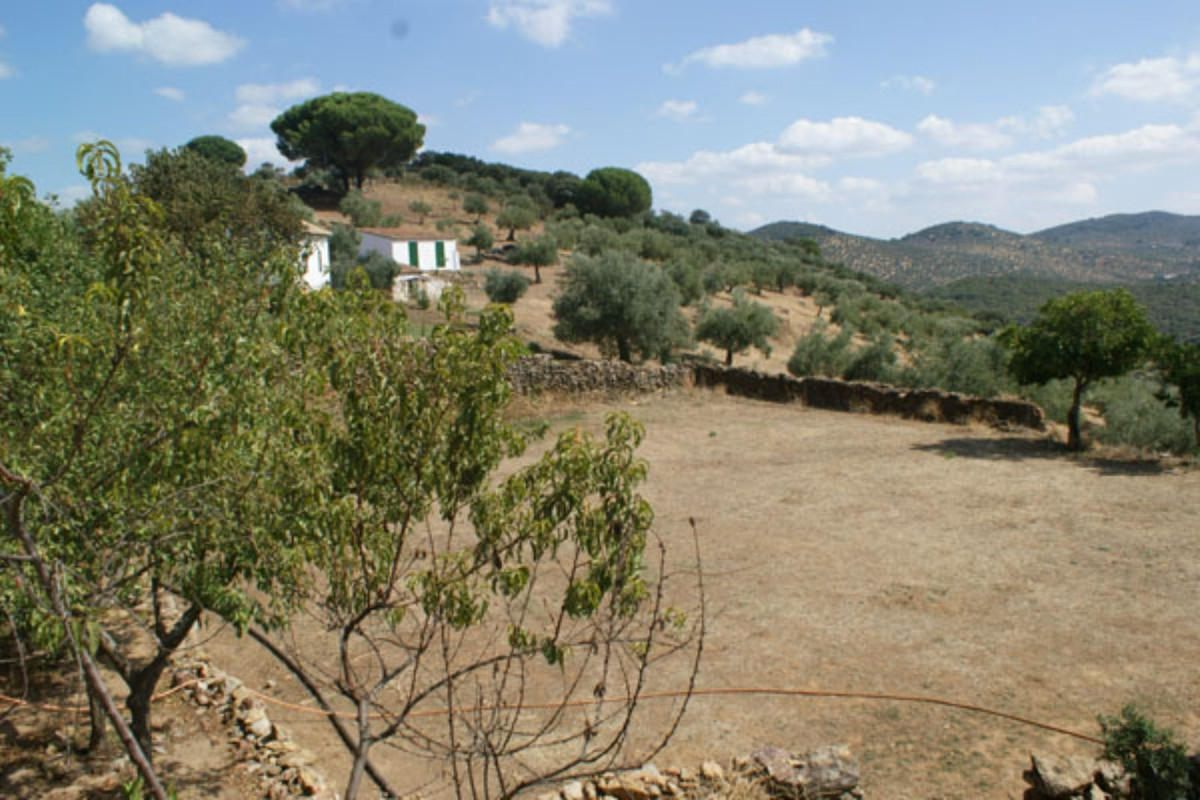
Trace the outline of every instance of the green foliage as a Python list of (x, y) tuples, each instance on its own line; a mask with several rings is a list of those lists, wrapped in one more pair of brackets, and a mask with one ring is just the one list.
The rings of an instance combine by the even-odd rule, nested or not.
[(485, 250), (489, 250), (494, 245), (494, 236), (490, 228), (485, 225), (476, 225), (472, 231), (472, 235), (465, 243), (476, 248), (476, 257), (481, 260)]
[(725, 365), (732, 365), (734, 354), (743, 352), (752, 346), (769, 357), (771, 349), (768, 339), (776, 333), (779, 327), (779, 320), (769, 308), (762, 304), (749, 300), (741, 290), (734, 293), (732, 307), (709, 308), (702, 314), (696, 326), (695, 337), (700, 340), (707, 341), (725, 350)]
[[(34, 630), (60, 627), (47, 641), (74, 630), (78, 647), (105, 649), (128, 687), (134, 734), (148, 748), (150, 723), (149, 691), (203, 608), (242, 628), (254, 619), (271, 625), (287, 613), (302, 580), (291, 530), (286, 529), (281, 499), (268, 490), (269, 477), (289, 481), (302, 467), (283, 408), (295, 388), (296, 372), (280, 354), (287, 318), (298, 296), (297, 246), (236, 225), (237, 204), (222, 196), (215, 210), (197, 206), (202, 224), (184, 226), (194, 187), (158, 181), (160, 164), (153, 158), (133, 180), (123, 172), (117, 148), (104, 142), (79, 148), (78, 162), (94, 193), (77, 228), (64, 226), (19, 257), (0, 262), (0, 342), (0, 445), (5, 467), (0, 473), (7, 513), (1, 551), (55, 564), (58, 577), (44, 578), (28, 563), (16, 569)], [(154, 658), (135, 661), (101, 634), (124, 613), (143, 616), (135, 622), (153, 637)], [(166, 590), (180, 598), (186, 611), (171, 627), (153, 624)], [(250, 181), (191, 152), (162, 156), (230, 175), (240, 181)], [(186, 202), (174, 205), (168, 187), (184, 193)], [(54, 597), (61, 597), (70, 616), (56, 613)], [(143, 191), (158, 192), (170, 213)], [(13, 578), (6, 566), (0, 584)]]
[(520, 272), (506, 270), (490, 269), (485, 276), (484, 292), (492, 303), (513, 304), (521, 297), (528, 288), (531, 282), (529, 278)]
[(795, 348), (787, 366), (788, 371), (793, 375), (800, 376), (840, 377), (850, 363), (852, 335), (850, 329), (842, 329), (836, 334), (830, 335), (827, 322), (819, 320), (807, 332), (798, 339)]
[(514, 241), (516, 229), (526, 230), (532, 227), (537, 219), (536, 210), (526, 197), (518, 197), (509, 199), (496, 218), (496, 226), (508, 229), (508, 241)]
[(871, 381), (887, 383), (894, 382), (897, 355), (892, 337), (885, 333), (880, 333), (875, 336), (867, 346), (855, 351), (843, 373), (844, 379), (855, 381)]
[(204, 135), (192, 139), (184, 145), (184, 149), (193, 151), (206, 158), (240, 169), (246, 164), (247, 154), (243, 148), (235, 142), (219, 135)]
[(1166, 393), (1169, 404), (1177, 406), (1181, 415), (1191, 418), (1196, 448), (1200, 449), (1200, 344), (1181, 344), (1167, 341), (1160, 344), (1156, 358), (1161, 367), (1163, 380), (1176, 388), (1174, 395)]
[(514, 249), (509, 258), (511, 264), (532, 266), (535, 271), (535, 282), (541, 284), (540, 268), (547, 266), (551, 266), (558, 262), (558, 250), (556, 241), (550, 236), (543, 235), (535, 239), (523, 242)]
[(624, 253), (615, 252), (593, 257), (577, 255), (569, 262), (562, 277), (562, 292), (554, 302), (555, 336), (567, 342), (591, 341), (599, 345), (602, 352), (630, 362), (635, 352), (644, 358), (668, 358), (672, 350), (687, 344), (687, 324), (681, 313), (678, 291), (663, 270)]
[(417, 200), (410, 202), (408, 207), (411, 212), (420, 218), (420, 224), (424, 224), (425, 219), (433, 209), (429, 203)]
[(583, 212), (603, 217), (628, 217), (644, 213), (650, 209), (652, 202), (651, 188), (642, 176), (630, 170), (614, 167), (593, 169), (575, 191), (573, 203)]
[(370, 200), (360, 190), (350, 190), (339, 203), (338, 210), (350, 218), (354, 226), (359, 228), (370, 227), (395, 227), (402, 223), (400, 216), (383, 214), (381, 201), (375, 200)]
[(1074, 381), (1073, 404), (1068, 416), (1070, 447), (1077, 449), (1083, 446), (1080, 423), (1080, 410), (1084, 391), (1095, 381), (1127, 373), (1143, 361), (1155, 337), (1155, 333), (1144, 312), (1128, 292), (1118, 289), (1074, 293), (1048, 301), (1042, 306), (1037, 317), (1027, 328), (1009, 328), (1003, 337), (1013, 353), (1010, 363), (1012, 374), (1022, 384), (1041, 383), (1058, 378), (1068, 378)]
[(463, 208), (464, 212), (474, 215), (476, 224), (478, 224), (483, 214), (489, 212), (489, 206), (484, 196), (478, 193), (472, 193), (467, 195), (463, 202)]
[(1121, 763), (1133, 780), (1131, 797), (1135, 800), (1193, 800), (1200, 797), (1200, 787), (1194, 783), (1190, 762), (1183, 746), (1176, 742), (1172, 730), (1159, 728), (1133, 705), (1125, 705), (1119, 717), (1100, 717), (1099, 721), (1105, 743), (1104, 757)]
[(416, 113), (379, 95), (365, 92), (349, 93), (338, 92), (305, 101), (286, 110), (270, 124), (277, 137), (277, 147), (284, 156), (292, 160), (305, 159), (308, 165), (334, 172), (340, 191), (347, 191), (351, 182), (361, 191), (368, 169), (400, 166), (408, 162), (421, 146), (426, 127), (418, 123)]
[[(202, 155), (197, 150), (184, 148), (176, 151), (163, 150), (147, 152), (145, 165), (133, 165), (130, 169), (134, 192), (154, 201), (161, 210), (163, 223), (169, 232), (179, 235), (191, 248), (199, 247), (201, 242), (226, 236), (267, 250), (299, 242), (300, 218), (292, 197), (277, 179), (260, 175), (246, 176), (222, 162)], [(98, 199), (82, 202), (77, 212), (86, 225), (90, 222)]]
[(1104, 424), (1093, 430), (1094, 437), (1107, 444), (1123, 445), (1153, 452), (1187, 453), (1196, 445), (1192, 425), (1165, 405), (1157, 382), (1136, 373), (1102, 381), (1089, 394), (1089, 404), (1096, 406), (1103, 416)]
[(1012, 389), (1007, 372), (1008, 351), (995, 338), (958, 335), (944, 335), (923, 341), (912, 357), (912, 367), (903, 370), (898, 379), (905, 386), (934, 387), (953, 392), (958, 392), (985, 397), (993, 397)]

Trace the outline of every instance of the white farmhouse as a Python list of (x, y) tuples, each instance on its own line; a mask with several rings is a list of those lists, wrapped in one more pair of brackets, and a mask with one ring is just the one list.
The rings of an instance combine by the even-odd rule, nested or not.
[(302, 234), (301, 265), (303, 269), (302, 278), (308, 287), (315, 290), (328, 286), (330, 282), (330, 262), (329, 239), (331, 231), (302, 219)]
[(411, 267), (424, 273), (445, 270), (459, 270), (461, 265), (457, 248), (457, 241), (453, 238), (433, 238), (416, 234), (407, 234), (400, 230), (368, 228), (360, 230), (361, 236), (360, 255), (366, 255), (371, 252), (378, 252), (404, 266)]

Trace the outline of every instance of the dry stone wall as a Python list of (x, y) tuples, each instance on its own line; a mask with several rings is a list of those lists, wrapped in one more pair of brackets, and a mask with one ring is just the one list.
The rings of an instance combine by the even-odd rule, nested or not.
[(1041, 430), (1046, 427), (1042, 409), (1029, 401), (1006, 399), (988, 399), (930, 389), (905, 389), (882, 384), (771, 374), (701, 362), (655, 366), (635, 366), (619, 361), (557, 360), (545, 354), (521, 359), (509, 372), (516, 391), (523, 394), (585, 395), (589, 394), (620, 395), (659, 392), (691, 385), (725, 390), (728, 394), (777, 403), (799, 402), (814, 408), (861, 413), (886, 414), (931, 422), (976, 423)]

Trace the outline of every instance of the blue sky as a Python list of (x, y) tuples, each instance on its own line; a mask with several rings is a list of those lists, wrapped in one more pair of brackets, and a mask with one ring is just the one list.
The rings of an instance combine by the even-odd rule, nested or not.
[(186, 2), (41, 0), (0, 5), (0, 143), (14, 150), (12, 169), (68, 202), (84, 191), (72, 157), (79, 141), (110, 137), (133, 160), (149, 147), (177, 146), (200, 134), (215, 133), (240, 141), (253, 162), (279, 160), (268, 125), (276, 113), (305, 98), (337, 90), (374, 91), (416, 110), (428, 126), (425, 147), (540, 169), (577, 172), (610, 165), (639, 169), (655, 188), (655, 207), (685, 214), (702, 207), (729, 226), (744, 229), (778, 219), (802, 220), (885, 238), (948, 220), (984, 221), (1024, 233), (1079, 218), (1154, 209), (1200, 214), (1200, 6), (1193, 0), (988, 2), (811, 0), (259, 0)]

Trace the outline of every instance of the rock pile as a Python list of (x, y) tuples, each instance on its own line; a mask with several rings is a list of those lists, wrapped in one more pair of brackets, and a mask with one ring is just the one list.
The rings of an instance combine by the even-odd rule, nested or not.
[(216, 710), (229, 727), (235, 751), (249, 773), (258, 777), (263, 796), (272, 800), (297, 797), (310, 797), (322, 800), (334, 800), (337, 796), (315, 766), (317, 756), (295, 744), (289, 731), (270, 719), (263, 702), (246, 688), (240, 679), (225, 673), (204, 661), (194, 661), (177, 668), (172, 677), (173, 686), (183, 686), (189, 699), (199, 707)]
[(594, 780), (568, 782), (558, 790), (541, 794), (537, 800), (659, 800), (663, 798), (679, 798), (687, 800), (736, 796), (748, 799), (788, 798), (792, 800), (860, 800), (863, 796), (858, 788), (859, 768), (846, 746), (839, 745), (818, 749), (802, 755), (793, 755), (778, 747), (763, 747), (746, 758), (735, 759), (729, 770), (714, 761), (706, 761), (698, 768), (669, 768), (662, 770), (651, 764), (630, 771), (605, 773)]
[(1130, 779), (1120, 764), (1108, 761), (1034, 754), (1031, 758), (1031, 767), (1023, 775), (1030, 788), (1024, 794), (1025, 800), (1112, 800), (1131, 797)]

